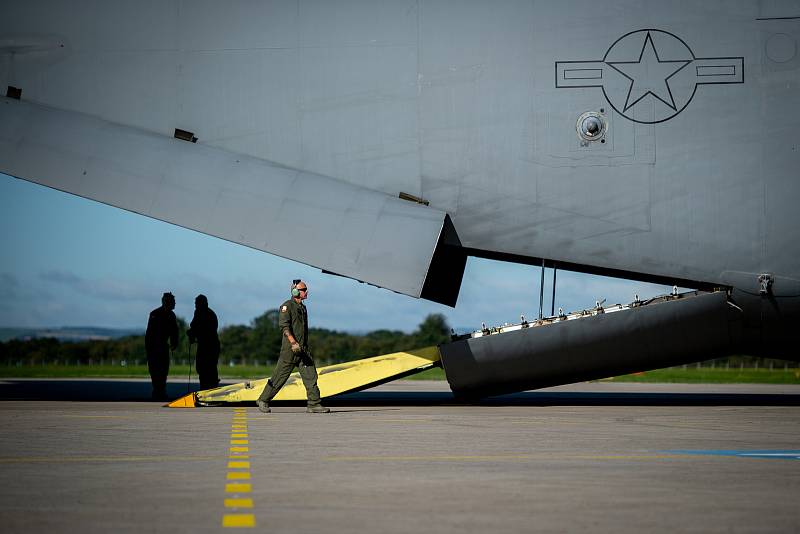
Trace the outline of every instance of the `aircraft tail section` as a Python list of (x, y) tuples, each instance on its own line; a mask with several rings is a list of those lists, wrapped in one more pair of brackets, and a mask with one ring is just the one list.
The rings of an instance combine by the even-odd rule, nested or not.
[(671, 295), (627, 305), (601, 306), (574, 314), (558, 316), (539, 321), (479, 332), (467, 338), (441, 346), (442, 363), (451, 388), (456, 395), (468, 398), (502, 394), (673, 366), (728, 355), (740, 345), (742, 311), (730, 302), (725, 291), (706, 293), (695, 292), (680, 294), (676, 292)]

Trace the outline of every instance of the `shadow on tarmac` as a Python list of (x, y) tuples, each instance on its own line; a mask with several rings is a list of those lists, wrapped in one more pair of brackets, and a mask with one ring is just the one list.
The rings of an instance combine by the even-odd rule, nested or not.
[[(157, 402), (162, 404), (166, 401), (155, 401), (151, 399), (152, 386), (149, 381), (135, 380), (80, 379), (22, 379), (6, 378), (0, 380), (0, 401), (24, 400), (35, 401), (111, 402)], [(166, 388), (168, 399), (173, 400), (187, 394), (187, 385), (178, 383), (168, 383)], [(192, 391), (199, 390), (199, 385), (195, 383), (190, 386)]]
[[(485, 406), (530, 406), (534, 407), (557, 406), (800, 406), (800, 395), (785, 394), (707, 393), (558, 392), (546, 391), (529, 391), (471, 401), (458, 400), (451, 392), (437, 391), (421, 392), (373, 391), (368, 390), (325, 399), (326, 406), (334, 407), (357, 406), (440, 406), (468, 405)], [(149, 381), (88, 379), (60, 379), (56, 380), (36, 379), (1, 379), (0, 384), (0, 401), (59, 401), (92, 402), (165, 402), (151, 400), (151, 386)], [(166, 388), (171, 401), (187, 394), (187, 384), (169, 383)], [(304, 402), (275, 402), (274, 405), (304, 405)], [(199, 384), (192, 384), (192, 391), (196, 391)], [(223, 382), (222, 386), (235, 382)]]

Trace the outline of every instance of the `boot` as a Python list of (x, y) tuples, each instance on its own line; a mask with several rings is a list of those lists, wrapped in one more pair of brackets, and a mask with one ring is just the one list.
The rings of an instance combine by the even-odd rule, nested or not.
[(329, 413), (330, 409), (321, 405), (316, 405), (312, 406), (308, 406), (306, 411), (308, 412), (306, 413)]
[(270, 413), (271, 411), (268, 402), (258, 399), (256, 402), (259, 410), (263, 413)]

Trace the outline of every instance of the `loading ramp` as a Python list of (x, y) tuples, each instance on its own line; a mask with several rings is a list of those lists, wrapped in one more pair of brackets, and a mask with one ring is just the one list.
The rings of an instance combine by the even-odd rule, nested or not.
[[(403, 352), (399, 352), (331, 365), (318, 368), (318, 385), (322, 399), (338, 395), (362, 390), (418, 373), (440, 365), (440, 354), (437, 346)], [(168, 404), (170, 408), (186, 408), (244, 403), (255, 403), (266, 385), (268, 378), (264, 378), (191, 393)], [(291, 373), (286, 383), (273, 400), (278, 401), (306, 401), (306, 393), (299, 372)]]

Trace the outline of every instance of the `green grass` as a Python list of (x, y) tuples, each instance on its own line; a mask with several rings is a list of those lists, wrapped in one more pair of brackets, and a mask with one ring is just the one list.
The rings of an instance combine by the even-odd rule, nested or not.
[[(656, 370), (604, 379), (610, 381), (625, 382), (676, 383), (751, 383), (774, 384), (800, 384), (800, 369), (796, 368), (755, 369), (751, 368), (716, 368), (688, 366)], [(39, 365), (35, 366), (0, 366), (0, 378), (149, 378), (146, 365), (113, 366), (109, 365), (78, 366), (74, 365)], [(270, 377), (273, 366), (233, 366), (219, 365), (220, 377), (228, 379), (252, 379)], [(413, 380), (446, 380), (444, 369), (434, 368), (406, 378)], [(170, 369), (170, 376), (174, 379), (188, 376), (189, 369), (187, 365), (173, 364)], [(196, 370), (192, 367), (192, 376), (197, 379)]]
[(444, 371), (441, 367), (435, 367), (417, 374), (406, 377), (406, 379), (413, 380), (446, 380), (446, 377)]
[[(146, 365), (113, 366), (109, 365), (49, 365), (23, 366), (0, 366), (0, 377), (5, 378), (149, 378), (148, 370)], [(222, 365), (218, 367), (221, 378), (262, 378), (271, 376), (273, 366), (242, 366), (230, 367)], [(188, 377), (189, 365), (172, 364), (170, 368), (170, 378)], [(192, 366), (192, 375), (195, 381), (197, 378), (196, 369)]]
[(800, 369), (794, 368), (785, 369), (751, 368), (705, 368), (687, 367), (686, 369), (680, 368), (668, 368), (627, 375), (606, 379), (617, 382), (673, 383), (748, 383), (771, 384), (800, 384)]

